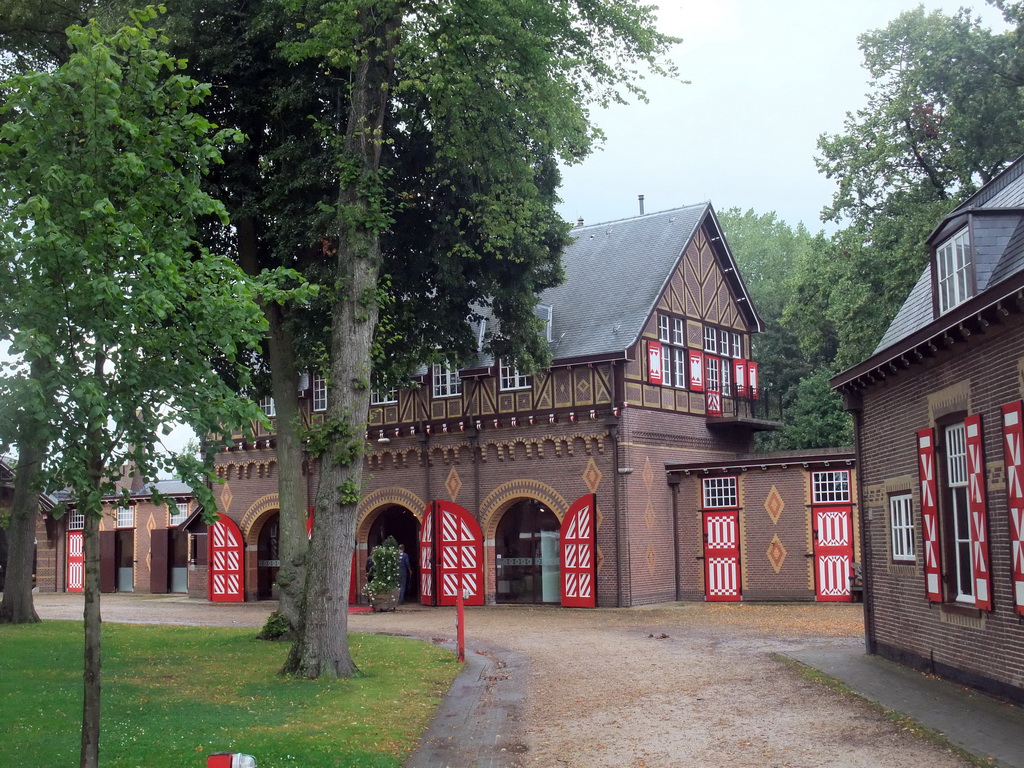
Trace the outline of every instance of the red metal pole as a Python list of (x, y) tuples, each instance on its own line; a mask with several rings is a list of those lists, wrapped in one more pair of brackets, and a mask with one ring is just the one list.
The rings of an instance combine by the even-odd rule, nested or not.
[(459, 662), (465, 662), (465, 644), (464, 621), (464, 594), (461, 588), (457, 592), (456, 604), (457, 608), (457, 658)]

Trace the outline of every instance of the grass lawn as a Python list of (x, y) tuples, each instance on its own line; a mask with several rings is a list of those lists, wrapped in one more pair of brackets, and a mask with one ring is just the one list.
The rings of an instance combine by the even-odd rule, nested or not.
[[(403, 638), (350, 634), (353, 658), (363, 674), (359, 678), (326, 682), (288, 679), (278, 674), (288, 650), (287, 644), (257, 641), (255, 629), (105, 624), (103, 628), (103, 699), (100, 764), (106, 768), (205, 768), (208, 754), (227, 750), (255, 755), (259, 768), (340, 766), (366, 768), (398, 768), (413, 747), (460, 668), (452, 653), (429, 644)], [(51, 621), (27, 626), (0, 626), (0, 764), (17, 768), (48, 768), (78, 764), (81, 716), (82, 622)]]

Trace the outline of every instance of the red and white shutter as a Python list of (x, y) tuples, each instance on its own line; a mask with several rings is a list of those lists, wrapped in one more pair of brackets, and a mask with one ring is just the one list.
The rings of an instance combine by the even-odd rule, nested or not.
[(747, 383), (746, 376), (747, 366), (746, 361), (738, 359), (733, 361), (734, 371), (734, 379), (736, 390), (736, 394), (741, 397), (747, 396)]
[(483, 544), (482, 533), (477, 522), (468, 511), (453, 502), (437, 501), (437, 584), (439, 605), (455, 605), (460, 590), (464, 592), (466, 605), (484, 605), (483, 576)]
[(968, 510), (970, 517), (971, 558), (974, 584), (974, 595), (976, 607), (982, 610), (992, 610), (990, 562), (989, 549), (984, 455), (981, 416), (977, 414), (965, 418), (968, 483)]
[(935, 461), (935, 431), (931, 428), (917, 431), (919, 470), (921, 489), (921, 512), (924, 553), (924, 569), (926, 584), (926, 592), (928, 600), (934, 602), (942, 602), (941, 566), (937, 498), (937, 485)]
[(661, 343), (656, 341), (647, 341), (647, 348), (648, 378), (648, 383), (652, 384), (661, 385), (664, 380), (663, 352)]
[(209, 598), (211, 602), (244, 602), (244, 543), (238, 527), (232, 519), (222, 515), (209, 529)]
[(717, 510), (703, 512), (704, 542), (705, 585), (706, 601), (740, 601), (740, 585), (738, 523), (738, 510)]
[(816, 576), (816, 597), (818, 601), (847, 601), (851, 600), (850, 581), (853, 556), (852, 533), (852, 507), (844, 505), (839, 506), (815, 507), (813, 511), (814, 527), (814, 553)]
[(560, 536), (561, 552), (562, 605), (570, 607), (596, 607), (596, 494), (587, 494), (576, 500), (570, 507), (562, 523)]
[(698, 350), (689, 350), (690, 385), (689, 387), (692, 391), (699, 392), (704, 392), (703, 365), (703, 353)]
[(1019, 400), (1002, 407), (1004, 448), (1010, 531), (1011, 561), (1015, 611), (1024, 617), (1024, 475), (1024, 408), (1024, 403)]
[(425, 509), (420, 531), (419, 548), (420, 596), (422, 605), (435, 605), (434, 584), (434, 524), (435, 518), (434, 509), (435, 505), (431, 503)]
[(84, 544), (83, 531), (69, 531), (67, 535), (67, 592), (82, 592), (84, 588)]
[(746, 362), (747, 376), (747, 381), (749, 392), (749, 396), (753, 399), (759, 399), (759, 374), (758, 363), (751, 361)]

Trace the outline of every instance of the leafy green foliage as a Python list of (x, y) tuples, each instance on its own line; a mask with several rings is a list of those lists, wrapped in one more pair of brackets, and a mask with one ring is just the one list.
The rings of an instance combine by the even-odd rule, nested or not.
[(366, 586), (366, 593), (371, 596), (390, 592), (399, 588), (400, 579), (399, 568), (400, 556), (397, 541), (390, 535), (383, 543), (373, 548), (371, 555), (373, 566), (373, 577)]

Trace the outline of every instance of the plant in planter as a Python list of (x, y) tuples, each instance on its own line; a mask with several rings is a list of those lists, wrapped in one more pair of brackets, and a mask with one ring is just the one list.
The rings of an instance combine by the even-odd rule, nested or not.
[(399, 563), (400, 555), (397, 542), (393, 537), (389, 536), (384, 542), (373, 549), (371, 553), (372, 565), (372, 577), (366, 585), (364, 590), (374, 611), (392, 611), (396, 609), (399, 595)]

